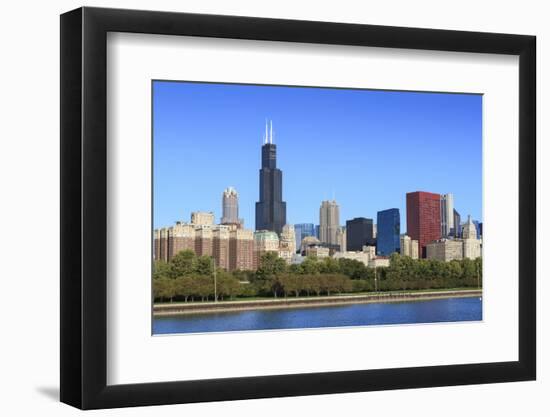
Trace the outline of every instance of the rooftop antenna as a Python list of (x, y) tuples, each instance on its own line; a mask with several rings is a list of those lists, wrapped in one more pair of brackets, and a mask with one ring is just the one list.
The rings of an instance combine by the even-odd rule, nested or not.
[(270, 120), (270, 144), (273, 144), (273, 129), (272, 120)]
[(267, 144), (268, 142), (268, 126), (267, 117), (266, 119), (265, 130), (264, 143)]

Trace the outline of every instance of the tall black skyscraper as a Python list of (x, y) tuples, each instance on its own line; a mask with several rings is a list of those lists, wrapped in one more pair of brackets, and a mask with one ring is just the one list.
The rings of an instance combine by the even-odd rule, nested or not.
[(375, 244), (375, 240), (373, 237), (373, 220), (361, 217), (346, 221), (347, 249), (349, 251), (361, 251), (364, 245), (367, 245), (371, 246)]
[(284, 225), (286, 224), (286, 202), (282, 201), (282, 171), (276, 167), (276, 146), (273, 142), (273, 134), (272, 123), (268, 134), (268, 127), (266, 122), (266, 128), (262, 150), (262, 164), (259, 174), (259, 200), (256, 204), (256, 230), (270, 230), (280, 234)]

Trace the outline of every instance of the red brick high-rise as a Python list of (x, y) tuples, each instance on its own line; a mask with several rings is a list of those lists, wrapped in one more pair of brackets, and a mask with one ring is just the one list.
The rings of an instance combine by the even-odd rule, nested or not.
[(407, 193), (406, 198), (407, 220), (407, 234), (414, 240), (418, 240), (419, 244), (419, 254), (421, 258), (426, 258), (426, 245), (431, 242), (441, 238), (441, 223), (440, 200), (440, 194), (418, 191), (416, 192)]

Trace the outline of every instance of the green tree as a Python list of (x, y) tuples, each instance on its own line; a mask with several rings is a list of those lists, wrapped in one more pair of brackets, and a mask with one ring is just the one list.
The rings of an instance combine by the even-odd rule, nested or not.
[(338, 260), (331, 257), (326, 257), (319, 261), (318, 264), (319, 272), (322, 273), (328, 274), (332, 274), (339, 273), (340, 271), (340, 265)]
[(279, 278), (285, 297), (294, 294), (297, 298), (303, 289), (302, 282), (302, 277), (296, 274), (286, 273), (287, 274), (282, 274)]
[(301, 275), (302, 287), (303, 291), (305, 291), (308, 297), (312, 293), (317, 293), (315, 294), (319, 295), (320, 291), (319, 279), (317, 275), (312, 275), (306, 274), (308, 275)]
[(367, 268), (365, 264), (357, 260), (353, 259), (340, 258), (338, 259), (339, 267), (339, 272), (353, 279), (367, 279), (368, 273), (369, 268)]
[(186, 303), (190, 297), (197, 292), (197, 286), (196, 277), (192, 276), (183, 276), (175, 279), (174, 285), (175, 291), (175, 295), (183, 298)]
[(169, 278), (170, 277), (171, 267), (170, 269), (170, 264), (162, 260), (155, 260), (153, 264), (153, 279), (165, 278)]
[(300, 265), (300, 269), (302, 274), (307, 274), (311, 275), (320, 273), (319, 272), (319, 263), (317, 259), (317, 258), (308, 256)]
[(195, 254), (192, 250), (184, 250), (177, 253), (170, 261), (170, 276), (174, 278), (192, 274), (195, 272), (197, 263), (197, 258)]
[(275, 276), (279, 274), (284, 273), (287, 267), (285, 260), (278, 256), (277, 252), (267, 252), (261, 256), (260, 261), (260, 265), (258, 269), (256, 274), (259, 279), (270, 280)]
[(280, 295), (284, 290), (283, 286), (279, 277), (279, 275), (273, 275), (271, 279), (265, 280), (264, 279), (265, 284), (265, 288), (269, 289), (274, 298), (277, 298), (279, 293)]
[(165, 278), (159, 278), (154, 280), (153, 281), (153, 293), (155, 299), (160, 299), (161, 302), (168, 299), (171, 303), (175, 294), (175, 288), (173, 279)]
[(196, 295), (201, 298), (201, 301), (208, 301), (209, 297), (214, 294), (214, 281), (213, 276), (198, 275), (195, 279), (196, 285)]
[(217, 295), (221, 301), (226, 297), (232, 298), (239, 293), (240, 289), (240, 285), (238, 280), (230, 274), (221, 270), (217, 275)]
[(211, 257), (207, 255), (204, 255), (197, 258), (196, 266), (195, 268), (195, 272), (200, 275), (206, 276), (213, 275), (214, 271), (215, 264), (212, 257)]

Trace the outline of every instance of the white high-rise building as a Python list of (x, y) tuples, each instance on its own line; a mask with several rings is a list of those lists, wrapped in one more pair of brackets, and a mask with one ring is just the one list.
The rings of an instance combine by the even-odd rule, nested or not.
[(339, 244), (338, 237), (338, 232), (340, 228), (339, 206), (335, 200), (325, 201), (321, 202), (320, 213), (319, 238), (322, 243), (337, 245)]
[(445, 238), (450, 235), (452, 230), (454, 230), (454, 200), (452, 192), (447, 194), (443, 194), (440, 196), (441, 218), (441, 236)]
[(475, 259), (481, 256), (481, 241), (482, 240), (478, 239), (476, 226), (472, 221), (470, 216), (468, 216), (468, 220), (464, 225), (462, 230), (463, 244), (463, 254), (464, 258)]

